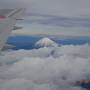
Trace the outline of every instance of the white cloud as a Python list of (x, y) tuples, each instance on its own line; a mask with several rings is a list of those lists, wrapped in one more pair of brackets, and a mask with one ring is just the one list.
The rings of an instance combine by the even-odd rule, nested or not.
[(31, 50), (21, 50), (5, 52), (1, 53), (5, 56), (0, 56), (0, 72), (1, 70), (0, 77), (0, 89), (3, 90), (33, 90), (55, 90), (84, 90), (83, 88), (74, 85), (76, 81), (78, 81), (84, 79), (90, 79), (90, 46), (88, 45), (75, 46), (71, 45), (68, 45), (59, 47), (51, 48), (43, 48)]
[(86, 28), (82, 27), (62, 27), (56, 26), (50, 25), (52, 26), (48, 25), (45, 25), (33, 23), (33, 24), (28, 23), (27, 25), (22, 25), (24, 28), (20, 30), (12, 31), (12, 35), (36, 35), (40, 34), (44, 35), (42, 34), (49, 35), (53, 35), (68, 36), (82, 36), (85, 37), (83, 36), (88, 37), (90, 36), (90, 30), (87, 26)]
[(89, 18), (85, 19), (87, 18), (70, 18), (66, 17), (68, 18), (62, 17), (60, 17), (56, 16), (58, 17), (44, 15), (37, 14), (39, 15), (35, 14), (27, 17), (24, 18), (26, 19), (18, 23), (17, 24), (18, 27), (18, 24), (23, 27), (23, 28), (19, 30), (15, 30), (11, 33), (13, 34), (16, 35), (35, 35), (39, 34), (54, 35), (58, 35), (63, 36), (61, 35), (66, 36), (85, 36), (89, 37), (90, 35), (90, 20)]

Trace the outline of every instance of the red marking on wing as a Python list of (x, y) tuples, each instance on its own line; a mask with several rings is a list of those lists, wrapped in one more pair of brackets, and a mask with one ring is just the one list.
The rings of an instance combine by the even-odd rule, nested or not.
[(7, 17), (3, 16), (0, 16), (0, 19), (5, 19)]

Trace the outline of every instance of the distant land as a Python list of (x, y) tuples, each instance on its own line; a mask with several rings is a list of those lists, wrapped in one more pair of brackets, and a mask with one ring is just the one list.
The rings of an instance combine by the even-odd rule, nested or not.
[(60, 36), (56, 36), (50, 35), (52, 36), (44, 35), (36, 35), (28, 36), (24, 36), (20, 35), (22, 36), (13, 36), (9, 37), (8, 41), (6, 42), (9, 44), (16, 46), (14, 49), (34, 49), (35, 47), (35, 43), (39, 40), (45, 37), (47, 37), (54, 41), (60, 45), (77, 45), (90, 44), (90, 37), (80, 37), (66, 36), (68, 37)]

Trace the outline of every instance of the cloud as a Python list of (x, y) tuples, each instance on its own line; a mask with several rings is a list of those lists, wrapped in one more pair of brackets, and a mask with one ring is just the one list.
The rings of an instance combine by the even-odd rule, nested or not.
[(39, 1), (35, 0), (6, 0), (8, 1), (4, 0), (2, 1), (0, 1), (0, 5), (3, 7), (14, 7), (14, 6), (18, 7), (16, 6), (21, 7), (19, 6), (24, 7), (26, 7), (28, 10), (28, 12), (37, 13), (41, 13), (50, 15), (65, 16), (75, 16), (86, 15), (90, 15), (90, 11), (89, 13), (90, 7), (90, 0), (37, 0)]
[(22, 50), (3, 52), (2, 55), (4, 56), (0, 56), (0, 72), (1, 70), (0, 77), (0, 89), (3, 90), (8, 90), (6, 89), (13, 90), (34, 90), (72, 90), (86, 90), (79, 86), (76, 86), (75, 84), (76, 82), (83, 79), (90, 79), (90, 64), (89, 66), (90, 60), (90, 46), (88, 45), (75, 46), (71, 45), (66, 45), (64, 46), (52, 48), (44, 48), (29, 50)]
[(28, 14), (31, 16), (26, 16), (24, 20), (21, 22), (17, 23), (17, 27), (19, 24), (22, 28), (23, 26), (23, 29), (17, 30), (15, 32), (15, 29), (12, 33), (12, 34), (17, 35), (35, 35), (39, 34), (54, 35), (58, 35), (63, 36), (61, 35), (68, 36), (85, 36), (89, 37), (90, 35), (90, 21), (89, 17), (87, 18), (83, 17), (85, 18), (78, 17), (78, 18), (73, 17), (75, 18), (70, 17), (66, 17), (54, 16), (50, 15), (34, 14)]

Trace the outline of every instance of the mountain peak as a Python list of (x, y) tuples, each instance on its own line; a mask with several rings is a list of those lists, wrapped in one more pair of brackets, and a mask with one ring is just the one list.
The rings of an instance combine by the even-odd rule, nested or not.
[(35, 46), (38, 47), (54, 47), (58, 46), (58, 44), (52, 40), (48, 38), (44, 38), (40, 39), (40, 40), (36, 42)]

